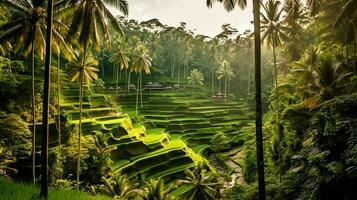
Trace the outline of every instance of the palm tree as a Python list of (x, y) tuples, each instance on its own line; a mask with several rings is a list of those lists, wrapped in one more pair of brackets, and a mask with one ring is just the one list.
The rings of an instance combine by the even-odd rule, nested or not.
[(225, 93), (225, 99), (229, 94), (229, 90), (228, 92), (230, 82), (230, 78), (234, 77), (232, 76), (234, 75), (231, 67), (227, 60), (223, 60), (223, 61), (220, 67), (217, 71), (219, 81), (220, 80), (225, 79), (225, 85), (224, 89)]
[(303, 104), (310, 108), (314, 108), (322, 102), (330, 99), (343, 93), (346, 89), (350, 88), (350, 81), (348, 81), (351, 77), (353, 73), (346, 71), (343, 65), (336, 63), (331, 55), (327, 54), (328, 55), (322, 54), (324, 55), (317, 55), (317, 58), (312, 58), (309, 56), (304, 63), (297, 63), (295, 68), (293, 72), (297, 75), (297, 81), (299, 88), (305, 92)]
[[(46, 30), (46, 14), (45, 1), (27, 0), (5, 0), (0, 3), (9, 7), (9, 12), (11, 15), (9, 21), (0, 27), (0, 43), (5, 43), (12, 39), (13, 39), (16, 44), (14, 48), (15, 53), (22, 50), (26, 57), (31, 53), (31, 60), (29, 68), (32, 72), (32, 130), (33, 134), (32, 161), (32, 180), (35, 185), (35, 145), (36, 111), (35, 86), (35, 50), (39, 55), (42, 60), (45, 52), (45, 45), (44, 30)], [(54, 41), (52, 47), (59, 49), (59, 45), (66, 46), (62, 36), (63, 30), (66, 30), (66, 26), (54, 19), (55, 26), (53, 33)]]
[(138, 75), (137, 87), (136, 106), (136, 112), (138, 115), (138, 104), (139, 92), (140, 90), (141, 102), (141, 108), (143, 108), (142, 91), (142, 72), (146, 73), (144, 74), (148, 74), (152, 71), (150, 71), (151, 65), (151, 59), (146, 48), (143, 44), (141, 44), (137, 47), (133, 60), (133, 71), (137, 73)]
[(212, 173), (208, 173), (203, 167), (199, 167), (194, 170), (188, 170), (184, 173), (186, 173), (186, 177), (184, 180), (180, 180), (178, 184), (185, 184), (188, 189), (180, 195), (183, 199), (198, 200), (213, 200), (218, 199), (219, 193), (219, 183)]
[[(281, 141), (280, 130), (280, 112), (281, 114), (280, 107), (279, 93), (278, 80), (278, 74), (276, 54), (276, 48), (282, 44), (282, 40), (286, 39), (287, 37), (285, 33), (285, 28), (283, 25), (283, 21), (281, 20), (281, 16), (284, 10), (284, 9), (280, 7), (281, 2), (274, 0), (268, 0), (264, 6), (262, 3), (263, 10), (264, 8), (265, 13), (261, 13), (262, 21), (261, 20), (262, 25), (262, 29), (263, 33), (262, 40), (266, 42), (268, 46), (272, 47), (273, 51), (274, 72), (275, 84), (275, 88), (277, 95), (277, 123), (279, 139), (277, 140)], [(282, 176), (282, 172), (281, 167), (282, 165), (280, 149), (279, 151), (280, 179), (281, 182)]]
[(169, 200), (173, 198), (170, 195), (174, 188), (171, 185), (165, 189), (164, 183), (163, 179), (160, 178), (156, 180), (155, 179), (151, 179), (146, 183), (145, 192), (144, 196), (143, 197), (144, 200)]
[[(131, 58), (135, 56), (135, 54), (136, 50), (141, 43), (141, 42), (138, 36), (134, 35), (135, 36), (131, 36), (128, 40), (128, 43), (131, 47), (129, 53), (130, 51), (130, 56), (128, 57), (132, 57)], [(133, 70), (133, 68), (129, 66), (129, 73), (127, 79), (127, 91), (130, 92), (131, 75), (131, 74)]]
[[(263, 144), (262, 123), (262, 114), (261, 91), (261, 38), (260, 33), (261, 35), (260, 18), (260, 0), (252, 0), (253, 2), (254, 27), (255, 55), (255, 82), (256, 94), (255, 98), (256, 102), (256, 141), (257, 157), (258, 175), (259, 197), (260, 200), (265, 200), (265, 189), (264, 166)], [(237, 5), (241, 8), (246, 8), (246, 0), (207, 0), (206, 5), (212, 8), (213, 2), (217, 1), (223, 3), (224, 7), (228, 12), (233, 10)]]
[[(57, 31), (52, 30), (53, 24), (53, 1), (49, 0), (47, 3), (47, 13), (46, 24), (47, 28), (46, 33), (46, 53), (45, 64), (44, 83), (43, 100), (42, 127), (43, 131), (42, 135), (41, 158), (41, 176), (42, 174), (41, 183), (41, 191), (40, 196), (45, 199), (49, 198), (48, 197), (48, 150), (49, 128), (49, 108), (50, 86), (50, 73), (51, 59), (52, 37), (52, 33)], [(34, 46), (32, 42), (32, 51)]]
[(134, 181), (130, 181), (126, 175), (118, 175), (111, 179), (108, 179), (104, 178), (104, 182), (103, 189), (105, 193), (118, 200), (125, 200), (138, 196), (143, 196), (143, 191), (137, 187), (140, 187), (138, 183)]
[[(356, 49), (357, 47), (357, 25), (356, 18), (357, 20), (357, 15), (355, 11), (357, 10), (357, 2), (353, 0), (349, 0), (343, 7), (341, 12), (338, 17), (337, 22), (336, 20), (335, 27), (346, 25), (352, 27), (354, 32), (355, 48)], [(355, 59), (355, 73), (357, 73), (357, 62)], [(348, 59), (348, 47), (346, 47), (347, 55), (347, 61)], [(348, 30), (347, 28), (346, 33)], [(357, 51), (355, 51), (355, 52), (356, 53)]]
[(130, 60), (128, 56), (128, 54), (126, 50), (127, 47), (126, 47), (124, 42), (119, 40), (116, 45), (118, 47), (114, 49), (110, 58), (109, 59), (110, 61), (115, 63), (117, 64), (116, 77), (116, 93), (118, 96), (118, 88), (119, 74), (119, 70), (123, 70), (126, 69), (126, 71), (129, 67), (129, 64)]
[(203, 85), (204, 77), (203, 73), (197, 69), (193, 69), (190, 73), (190, 76), (188, 78), (188, 83), (194, 87), (196, 87), (202, 85)]
[(211, 84), (212, 96), (216, 95), (215, 94), (215, 89), (214, 84), (215, 80), (214, 75), (214, 67), (216, 63), (216, 49), (218, 44), (218, 40), (216, 39), (215, 39), (211, 41), (212, 43), (209, 47), (210, 60), (211, 70)]
[[(100, 71), (95, 67), (98, 65), (98, 61), (94, 59), (94, 58), (88, 51), (86, 56), (82, 55), (79, 54), (81, 53), (76, 52), (76, 56), (74, 60), (69, 64), (73, 70), (73, 71), (71, 75), (71, 82), (78, 81), (79, 83), (79, 121), (78, 144), (77, 171), (77, 190), (79, 187), (80, 163), (81, 147), (81, 136), (82, 114), (82, 105), (83, 99), (84, 83), (88, 86), (90, 86), (93, 81), (98, 78), (98, 74), (96, 74)], [(85, 60), (82, 59), (85, 58)]]
[[(79, 31), (78, 45), (83, 49), (82, 67), (80, 67), (81, 70), (86, 68), (85, 65), (89, 63), (86, 58), (88, 44), (91, 39), (95, 45), (98, 50), (100, 47), (100, 33), (102, 33), (106, 42), (109, 43), (110, 38), (109, 31), (109, 25), (115, 31), (121, 35), (123, 34), (121, 27), (116, 19), (108, 9), (106, 5), (110, 5), (114, 7), (119, 10), (126, 15), (128, 14), (128, 5), (126, 0), (98, 0), (94, 1), (82, 0), (71, 0), (65, 3), (69, 4), (69, 9), (74, 9), (73, 17), (67, 37), (67, 40), (73, 40)], [(78, 154), (77, 185), (77, 189), (79, 190), (80, 153)], [(79, 124), (79, 139), (82, 131), (81, 128), (81, 118)], [(77, 76), (81, 75), (83, 77), (83, 73), (79, 73)], [(81, 83), (82, 82), (82, 77), (79, 77)], [(81, 104), (82, 99), (80, 99), (80, 108)], [(80, 144), (79, 149), (80, 151)]]
[(291, 0), (294, 2), (286, 2), (284, 9), (287, 14), (284, 18), (284, 27), (286, 27), (286, 35), (288, 36), (288, 40), (286, 40), (284, 45), (286, 50), (290, 55), (290, 61), (295, 61), (300, 60), (302, 52), (305, 51), (306, 41), (305, 35), (303, 34), (304, 26), (310, 22), (309, 15), (308, 17), (308, 12), (304, 4), (296, 0)]

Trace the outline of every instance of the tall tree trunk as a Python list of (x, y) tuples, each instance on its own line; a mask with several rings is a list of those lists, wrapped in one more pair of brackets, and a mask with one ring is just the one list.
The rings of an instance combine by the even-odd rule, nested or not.
[(231, 78), (232, 77), (228, 76), (228, 86), (227, 91), (228, 99), (230, 95), (231, 83)]
[(178, 72), (177, 70), (178, 77), (177, 75), (178, 79), (178, 82), (177, 83), (179, 88), (180, 84), (180, 64), (178, 67)]
[(275, 36), (273, 36), (273, 52), (274, 70), (275, 88), (277, 96), (276, 95), (277, 107), (277, 119), (276, 125), (277, 123), (278, 137), (279, 145), (278, 149), (279, 169), (279, 180), (281, 183), (282, 179), (282, 166), (281, 155), (282, 157), (281, 150), (281, 143), (283, 138), (282, 137), (280, 129), (280, 96), (278, 84), (278, 73), (276, 55), (276, 49), (275, 40)]
[(81, 151), (81, 143), (82, 125), (82, 110), (83, 98), (83, 94), (84, 86), (83, 88), (84, 71), (84, 67), (86, 58), (87, 44), (84, 45), (84, 46), (82, 62), (82, 69), (80, 70), (79, 85), (80, 83), (79, 92), (79, 124), (78, 139), (77, 144), (78, 142), (77, 168), (76, 185), (76, 189), (79, 190), (80, 178), (80, 169)]
[(227, 89), (228, 84), (228, 80), (226, 76), (225, 79), (225, 95), (224, 93), (225, 99), (225, 103), (227, 99), (227, 91), (228, 87)]
[(221, 94), (221, 79), (219, 79), (219, 94)]
[(216, 95), (215, 94), (214, 89), (214, 68), (212, 63), (211, 66), (211, 78), (212, 84), (211, 82), (212, 86), (212, 96)]
[(102, 78), (103, 80), (105, 76), (105, 72), (104, 61), (105, 56), (103, 53), (102, 64)]
[(175, 64), (176, 62), (174, 57), (172, 68), (172, 72), (171, 70), (172, 75), (171, 73), (172, 78), (174, 78), (175, 66)]
[(35, 84), (35, 58), (34, 47), (35, 35), (36, 25), (34, 25), (32, 35), (31, 54), (31, 60), (32, 80), (32, 182), (33, 186), (35, 186), (36, 174), (35, 168), (36, 162), (36, 137), (36, 103)]
[(255, 76), (256, 94), (255, 98), (256, 102), (256, 142), (257, 160), (258, 180), (259, 196), (259, 200), (265, 200), (265, 188), (264, 167), (264, 159), (263, 144), (262, 121), (262, 113), (261, 90), (261, 40), (260, 36), (261, 32), (260, 21), (260, 0), (253, 0), (254, 27), (255, 52)]
[(140, 77), (138, 73), (137, 82), (137, 86), (136, 90), (137, 88), (136, 101), (136, 115), (138, 115), (138, 105), (139, 93), (139, 89)]
[(247, 101), (249, 99), (251, 87), (251, 68), (252, 67), (248, 66), (248, 77), (247, 92)]
[(355, 75), (357, 75), (357, 24), (353, 22), (354, 33), (355, 37), (354, 36), (355, 41), (354, 46), (354, 66), (355, 64), (354, 71)]
[(42, 126), (43, 131), (42, 135), (41, 168), (41, 191), (40, 196), (44, 199), (48, 199), (48, 146), (49, 128), (48, 123), (49, 125), (49, 113), (50, 81), (50, 77), (51, 55), (52, 32), (53, 16), (53, 0), (48, 0), (47, 7), (47, 16), (46, 21), (47, 25), (46, 38), (46, 48), (45, 69), (44, 80), (43, 103), (43, 109), (42, 118), (43, 128)]
[(58, 137), (59, 153), (59, 157), (61, 157), (61, 115), (60, 92), (61, 91), (60, 87), (60, 50), (58, 53), (57, 77), (57, 98), (58, 105), (57, 103), (58, 117)]
[(118, 95), (118, 88), (119, 84), (118, 86), (119, 76), (119, 66), (117, 66), (116, 77), (116, 95)]
[(142, 72), (140, 72), (140, 96), (141, 100), (140, 98), (141, 102), (140, 100), (141, 104), (141, 110), (143, 107), (143, 101), (142, 86)]
[(345, 33), (345, 43), (346, 57), (346, 63), (348, 66), (349, 60), (349, 52), (348, 43), (347, 30)]
[(116, 65), (114, 61), (113, 66), (113, 72), (112, 76), (113, 74), (112, 79), (115, 79), (116, 69)]
[(188, 61), (186, 64), (186, 73), (185, 78), (187, 79), (189, 72), (188, 73), (189, 68), (188, 65)]
[(131, 79), (130, 81), (131, 77), (131, 73), (133, 72), (129, 71), (128, 79), (127, 84), (127, 91), (130, 92), (130, 83)]

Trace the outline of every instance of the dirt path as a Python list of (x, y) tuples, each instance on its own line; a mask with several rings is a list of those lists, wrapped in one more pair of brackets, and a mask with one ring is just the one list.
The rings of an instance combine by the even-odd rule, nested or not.
[[(228, 188), (231, 187), (236, 184), (242, 185), (246, 185), (247, 183), (244, 178), (243, 171), (241, 167), (236, 160), (240, 160), (244, 158), (243, 157), (241, 149), (234, 149), (230, 151), (223, 154), (229, 157), (226, 161), (225, 159), (225, 164), (232, 168), (235, 172), (231, 174), (232, 181), (226, 185), (224, 185)], [(227, 173), (225, 169), (220, 165), (216, 157), (220, 155), (218, 154), (211, 154), (208, 158), (213, 166), (216, 168), (218, 174), (222, 174)]]

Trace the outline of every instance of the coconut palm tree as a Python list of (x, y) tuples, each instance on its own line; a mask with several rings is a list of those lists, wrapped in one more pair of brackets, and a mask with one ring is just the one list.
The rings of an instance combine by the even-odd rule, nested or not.
[[(46, 49), (45, 68), (44, 79), (43, 102), (42, 125), (43, 132), (42, 134), (41, 157), (41, 189), (40, 196), (44, 199), (48, 199), (48, 151), (49, 129), (49, 114), (50, 80), (50, 73), (51, 59), (52, 37), (52, 33), (56, 31), (53, 28), (53, 1), (49, 0), (47, 3), (46, 34)], [(33, 51), (33, 44), (32, 49)]]
[(130, 181), (126, 175), (118, 175), (111, 179), (108, 179), (104, 178), (104, 182), (103, 189), (105, 193), (118, 200), (125, 200), (138, 196), (143, 196), (143, 191), (137, 187), (140, 187), (138, 183), (134, 181)]
[(210, 62), (211, 70), (211, 84), (212, 96), (216, 95), (215, 94), (215, 77), (214, 79), (215, 68), (214, 70), (217, 61), (216, 56), (218, 41), (217, 39), (214, 39), (210, 42), (212, 42), (209, 47)]
[(160, 178), (156, 180), (154, 179), (150, 179), (146, 184), (143, 197), (144, 200), (168, 200), (172, 199), (171, 195), (170, 194), (173, 190), (175, 188), (170, 185), (170, 186), (165, 188), (163, 179)]
[[(261, 20), (262, 28), (263, 35), (262, 40), (266, 42), (267, 45), (273, 49), (274, 74), (275, 82), (275, 88), (277, 95), (277, 119), (278, 135), (280, 132), (280, 114), (281, 114), (279, 97), (278, 76), (277, 62), (276, 49), (277, 47), (281, 46), (282, 40), (286, 40), (288, 35), (284, 32), (286, 29), (283, 24), (283, 20), (280, 19), (285, 8), (281, 8), (281, 2), (276, 0), (269, 0), (262, 6), (265, 12), (261, 14), (262, 22)], [(280, 170), (280, 182), (282, 178), (282, 170)], [(280, 158), (279, 160), (280, 166), (282, 166)], [(279, 152), (279, 159), (281, 156)], [(279, 142), (281, 139), (279, 137)]]
[(218, 69), (217, 71), (218, 79), (221, 80), (224, 78), (225, 85), (224, 89), (225, 93), (224, 93), (226, 98), (228, 94), (229, 95), (228, 91), (230, 82), (230, 78), (232, 78), (234, 74), (233, 75), (233, 71), (228, 61), (224, 59), (221, 65)]
[(142, 72), (146, 73), (144, 74), (149, 74), (152, 72), (150, 71), (151, 65), (151, 57), (150, 57), (146, 48), (143, 44), (140, 44), (137, 48), (135, 54), (134, 53), (133, 63), (132, 67), (134, 72), (136, 72), (138, 76), (137, 87), (136, 106), (136, 113), (138, 113), (138, 104), (139, 92), (140, 90), (141, 108), (143, 108), (142, 93)]
[(330, 99), (343, 93), (346, 89), (351, 88), (350, 86), (351, 82), (349, 81), (353, 73), (345, 70), (347, 69), (344, 66), (335, 62), (332, 56), (328, 54), (322, 54), (315, 58), (308, 57), (304, 63), (297, 63), (295, 67), (293, 72), (297, 75), (296, 78), (299, 88), (305, 92), (304, 100), (302, 104), (308, 107), (313, 108), (317, 106), (322, 102)]
[(219, 191), (219, 183), (212, 172), (210, 173), (206, 171), (203, 167), (199, 167), (194, 170), (188, 170), (184, 173), (186, 173), (186, 177), (184, 180), (180, 180), (178, 184), (183, 184), (188, 188), (181, 194), (180, 198), (181, 196), (184, 199), (197, 200), (213, 200), (218, 199)]
[[(44, 32), (46, 29), (46, 12), (45, 1), (41, 0), (38, 1), (34, 0), (2, 0), (0, 4), (7, 6), (11, 15), (8, 22), (0, 26), (0, 43), (3, 44), (13, 39), (15, 44), (14, 51), (17, 52), (21, 50), (26, 57), (31, 54), (31, 61), (29, 67), (32, 72), (32, 130), (33, 134), (32, 167), (32, 180), (35, 185), (35, 144), (36, 110), (35, 87), (35, 53), (37, 52), (40, 58), (43, 59), (45, 52), (45, 43)], [(65, 25), (55, 20), (54, 19), (55, 26), (53, 30), (53, 36), (54, 42), (50, 45), (56, 50), (60, 49), (60, 45), (66, 47), (63, 37), (63, 30), (68, 29)]]
[(190, 73), (190, 76), (188, 78), (188, 83), (194, 87), (196, 87), (202, 85), (203, 85), (204, 77), (203, 73), (197, 69), (193, 69)]
[[(141, 42), (138, 36), (134, 35), (135, 36), (131, 36), (128, 40), (128, 45), (131, 46), (129, 53), (130, 53), (129, 56), (131, 58), (135, 56), (136, 49), (138, 48), (141, 43)], [(133, 67), (130, 67), (129, 65), (129, 73), (127, 79), (127, 91), (130, 92), (131, 74), (133, 71)]]
[[(255, 95), (256, 103), (256, 136), (257, 156), (258, 176), (259, 198), (261, 200), (265, 200), (265, 189), (264, 166), (263, 144), (262, 123), (262, 114), (261, 91), (261, 38), (260, 33), (261, 35), (260, 16), (260, 0), (252, 0), (253, 4), (253, 10), (254, 32), (254, 37), (255, 49), (254, 47), (255, 55), (255, 79), (256, 97)], [(212, 7), (214, 2), (217, 1), (223, 3), (224, 7), (228, 12), (233, 10), (237, 6), (241, 8), (245, 8), (247, 1), (245, 0), (207, 0), (205, 4), (209, 7)]]
[[(70, 41), (74, 39), (79, 32), (78, 43), (81, 48), (83, 53), (82, 64), (81, 69), (85, 69), (85, 65), (89, 63), (86, 58), (87, 52), (87, 48), (90, 40), (94, 44), (97, 50), (100, 48), (100, 34), (103, 34), (104, 39), (108, 44), (110, 41), (109, 26), (116, 32), (120, 35), (123, 35), (123, 32), (117, 20), (112, 14), (107, 7), (108, 4), (119, 10), (126, 15), (128, 14), (128, 5), (126, 0), (98, 0), (94, 1), (82, 0), (72, 0), (65, 2), (68, 5), (69, 9), (73, 9), (73, 12), (66, 12), (74, 15), (73, 16), (72, 20), (67, 37), (67, 40)], [(78, 154), (77, 184), (77, 188), (79, 191), (80, 154)], [(79, 135), (81, 135), (81, 118), (79, 124)], [(79, 72), (78, 77), (80, 74), (84, 74)]]
[[(346, 25), (353, 28), (354, 32), (355, 47), (357, 47), (357, 16), (356, 12), (357, 8), (357, 2), (353, 0), (349, 0), (343, 7), (335, 24), (335, 27), (340, 27), (338, 26)], [(347, 53), (347, 61), (348, 59), (348, 47), (346, 47)], [(355, 62), (355, 70), (357, 73), (357, 65)], [(347, 28), (346, 33), (348, 30)]]
[[(81, 147), (81, 136), (82, 114), (82, 106), (83, 98), (84, 84), (86, 84), (86, 86), (90, 86), (92, 82), (98, 78), (98, 74), (96, 74), (100, 71), (95, 67), (98, 65), (98, 61), (94, 59), (94, 58), (88, 51), (86, 56), (80, 54), (83, 54), (83, 52), (79, 53), (77, 50), (75, 59), (71, 62), (70, 61), (69, 66), (74, 70), (71, 74), (71, 82), (78, 81), (79, 85), (79, 121), (78, 144), (77, 171), (77, 188), (79, 188), (80, 163)], [(85, 58), (85, 60), (82, 59)]]
[(115, 63), (117, 64), (116, 77), (116, 93), (118, 96), (118, 90), (119, 72), (121, 70), (128, 69), (129, 67), (130, 58), (128, 56), (127, 48), (124, 42), (118, 39), (117, 40), (116, 48), (113, 51), (110, 58), (109, 59), (110, 61)]

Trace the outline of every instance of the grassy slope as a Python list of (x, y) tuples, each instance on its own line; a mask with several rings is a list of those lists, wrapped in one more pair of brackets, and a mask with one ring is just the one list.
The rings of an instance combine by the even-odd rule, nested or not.
[[(0, 200), (33, 200), (38, 199), (39, 192), (39, 188), (35, 188), (30, 185), (22, 183), (17, 183), (13, 181), (4, 178), (0, 178)], [(80, 200), (109, 200), (109, 197), (101, 196), (92, 196), (84, 192), (78, 192), (76, 191), (50, 188), (49, 193), (49, 200), (67, 200), (71, 199)]]

